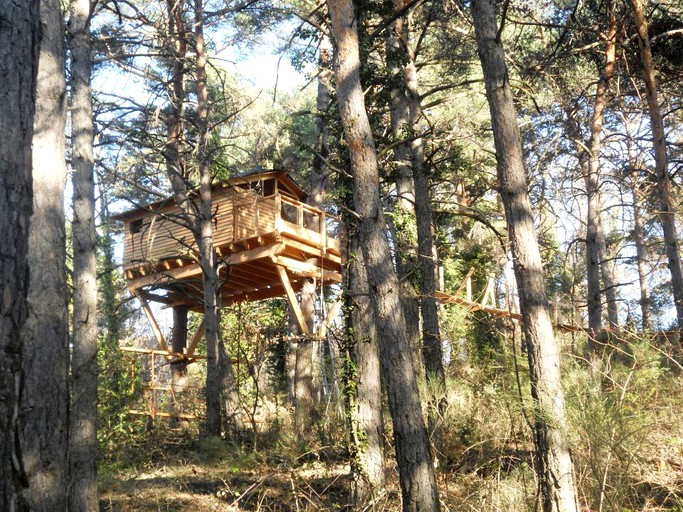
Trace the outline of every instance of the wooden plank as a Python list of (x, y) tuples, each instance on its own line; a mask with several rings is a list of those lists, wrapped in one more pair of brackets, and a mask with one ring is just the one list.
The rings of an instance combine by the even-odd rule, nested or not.
[(201, 355), (185, 354), (176, 352), (172, 352), (167, 350), (149, 349), (137, 347), (120, 347), (120, 350), (124, 352), (144, 354), (147, 355), (157, 355), (164, 356), (168, 358), (174, 358), (179, 360), (186, 359), (206, 359), (206, 356)]
[(129, 409), (126, 414), (134, 415), (138, 415), (156, 417), (160, 417), (176, 419), (184, 419), (191, 420), (198, 419), (198, 416), (193, 415), (189, 414), (177, 413), (171, 413), (152, 411), (144, 411), (133, 409)]
[(278, 265), (277, 268), (282, 283), (285, 290), (288, 301), (295, 315), (302, 333), (308, 335), (312, 335), (304, 318), (303, 313), (297, 300), (296, 295), (293, 289), (286, 271), (283, 267)]
[[(481, 304), (456, 296), (445, 293), (446, 292), (437, 291), (434, 296), (438, 300), (446, 304), (455, 303), (465, 306), (471, 311), (481, 311), (496, 316), (510, 318), (515, 321), (521, 323), (522, 319), (522, 315), (518, 313), (514, 313), (507, 310), (493, 307), (483, 306)], [(583, 327), (565, 324), (554, 323), (554, 327), (565, 332), (582, 332), (584, 331)]]
[(276, 265), (284, 266), (290, 271), (306, 277), (324, 278), (325, 282), (341, 282), (342, 278), (340, 273), (332, 271), (325, 271), (318, 266), (309, 262), (305, 262), (284, 256), (276, 256), (271, 258)]
[(144, 294), (137, 294), (143, 309), (147, 317), (156, 339), (158, 343), (162, 350), (168, 352), (168, 347), (160, 328), (155, 318), (147, 300), (145, 299)]
[(198, 329), (194, 335), (191, 342), (186, 351), (186, 356), (192, 356), (194, 353), (199, 342), (204, 335), (205, 331), (205, 322), (203, 318)]

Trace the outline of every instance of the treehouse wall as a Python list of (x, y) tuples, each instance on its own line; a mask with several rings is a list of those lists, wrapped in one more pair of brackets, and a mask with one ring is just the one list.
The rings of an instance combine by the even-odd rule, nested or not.
[[(178, 206), (167, 206), (156, 213), (142, 213), (140, 217), (129, 221), (126, 227), (123, 261), (125, 269), (145, 264), (180, 258), (192, 258), (192, 254), (196, 253), (197, 247), (192, 232), (181, 223)], [(277, 204), (277, 196), (272, 196), (264, 198), (252, 191), (230, 189), (214, 198), (214, 246), (221, 247), (242, 240), (272, 232), (276, 230)]]

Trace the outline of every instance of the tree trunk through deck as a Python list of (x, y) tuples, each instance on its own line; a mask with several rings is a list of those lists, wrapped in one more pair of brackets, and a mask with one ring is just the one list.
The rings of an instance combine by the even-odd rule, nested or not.
[(661, 111), (659, 104), (655, 71), (649, 39), (648, 25), (643, 12), (643, 7), (640, 0), (631, 0), (635, 24), (638, 31), (643, 78), (646, 86), (646, 96), (650, 118), (652, 134), (659, 205), (659, 215), (662, 226), (670, 274), (679, 331), (679, 342), (683, 350), (683, 269), (681, 261), (680, 250), (676, 229), (676, 219), (675, 202), (672, 196), (671, 187), (671, 180), (668, 170), (667, 146)]
[(560, 377), (560, 349), (555, 340), (548, 306), (544, 273), (538, 245), (524, 164), (520, 134), (505, 62), (504, 51), (499, 39), (493, 0), (473, 0), (472, 10), (479, 55), (481, 60), (491, 116), (497, 159), (497, 165), (500, 193), (504, 203), (522, 316), (530, 371), (532, 395), (536, 404), (535, 430), (539, 483), (544, 512), (574, 512), (578, 510), (574, 471), (563, 429), (566, 424), (564, 397)]
[(73, 184), (73, 283), (74, 287), (73, 306), (72, 391), (72, 407), (70, 419), (70, 474), (69, 507), (72, 512), (89, 512), (98, 508), (96, 456), (97, 458), (97, 386), (98, 374), (97, 351), (97, 286), (94, 171), (93, 145), (94, 133), (91, 89), (90, 85), (92, 66), (90, 23), (91, 5), (89, 0), (76, 0), (72, 5), (71, 19), (69, 23), (72, 59), (71, 82), (71, 98), (73, 145), (72, 165), (74, 169)]
[[(196, 82), (198, 102), (197, 111), (198, 115), (197, 126), (198, 135), (197, 148), (197, 160), (200, 183), (200, 201), (198, 223), (199, 229), (194, 232), (200, 251), (200, 261), (203, 279), (205, 335), (207, 347), (207, 359), (214, 357), (215, 365), (207, 366), (207, 434), (220, 436), (223, 423), (228, 430), (241, 431), (243, 426), (239, 416), (240, 408), (235, 376), (230, 358), (226, 352), (221, 333), (220, 320), (220, 293), (221, 285), (219, 277), (218, 261), (213, 242), (212, 209), (212, 199), (211, 186), (213, 178), (208, 151), (209, 134), (208, 117), (208, 94), (206, 68), (207, 63), (204, 43), (203, 24), (204, 26), (203, 0), (194, 0), (195, 30), (194, 37), (196, 60)], [(221, 422), (221, 409), (213, 410), (209, 418), (209, 388), (211, 388), (211, 407), (215, 409), (217, 400), (220, 405), (222, 393), (222, 405), (227, 417)]]
[(41, 0), (40, 17), (43, 30), (37, 81), (33, 144), (33, 214), (31, 218), (28, 255), (30, 274), (28, 301), (29, 311), (23, 334), (23, 363), (20, 420), (20, 436), (28, 487), (23, 494), (31, 511), (66, 511), (68, 491), (69, 346), (69, 334), (64, 197), (66, 177), (65, 145), (66, 107), (64, 22), (60, 0)]
[(0, 244), (0, 510), (19, 510), (26, 505), (19, 494), (28, 482), (22, 463), (18, 420), (22, 363), (22, 329), (27, 313), (27, 295), (29, 286), (27, 257), (29, 233), (29, 219), (32, 211), (31, 150), (34, 116), (34, 98), (40, 38), (39, 4), (37, 0), (20, 0), (12, 2), (0, 2), (0, 18), (3, 22), (3, 28), (0, 32), (0, 76), (9, 77), (0, 89), (0, 129), (3, 135), (0, 141)]
[(354, 504), (359, 508), (376, 498), (385, 486), (384, 468), (382, 406), (382, 395), (379, 350), (367, 275), (358, 237), (351, 236), (349, 240), (348, 275), (348, 316), (351, 354), (356, 366), (355, 370), (355, 393), (351, 393), (349, 406), (351, 419), (350, 440), (352, 455), (352, 469), (354, 476)]
[(378, 167), (375, 146), (366, 110), (360, 79), (359, 45), (354, 6), (352, 0), (328, 0), (336, 49), (336, 88), (344, 135), (349, 151), (353, 176), (353, 194), (355, 208), (360, 220), (358, 240), (364, 254), (380, 349), (389, 405), (394, 428), (394, 440), (403, 501), (403, 511), (408, 512), (427, 512), (440, 510), (438, 492), (429, 444), (409, 348), (399, 297), (399, 284), (394, 270), (379, 193)]

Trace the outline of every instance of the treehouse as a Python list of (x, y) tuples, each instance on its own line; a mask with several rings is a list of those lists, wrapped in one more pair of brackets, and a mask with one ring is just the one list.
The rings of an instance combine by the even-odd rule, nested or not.
[[(285, 296), (292, 306), (303, 332), (309, 334), (296, 299), (296, 292), (300, 290), (305, 279), (313, 278), (319, 286), (341, 281), (341, 261), (338, 220), (320, 209), (306, 204), (306, 194), (290, 177), (285, 170), (249, 174), (214, 184), (212, 189), (213, 227), (213, 242), (219, 262), (222, 305)], [(185, 305), (198, 312), (203, 310), (202, 272), (198, 260), (198, 247), (186, 217), (182, 213), (172, 197), (112, 217), (125, 225), (123, 271), (129, 290), (140, 298), (154, 328), (154, 323), (146, 301), (153, 300), (170, 306)], [(190, 197), (199, 202), (195, 194)], [(166, 350), (165, 343), (159, 343)]]

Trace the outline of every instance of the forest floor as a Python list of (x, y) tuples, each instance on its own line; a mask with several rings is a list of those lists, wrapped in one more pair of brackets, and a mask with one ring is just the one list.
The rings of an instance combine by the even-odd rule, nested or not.
[[(159, 425), (155, 429), (127, 418), (101, 429), (102, 458), (99, 470), (100, 504), (101, 512), (168, 512), (225, 511), (302, 512), (351, 510), (353, 482), (349, 470), (344, 419), (331, 413), (323, 415), (324, 421), (302, 433), (294, 427), (285, 407), (280, 405), (258, 429), (237, 444), (218, 439), (202, 439), (196, 424), (191, 433), (181, 434)], [(596, 384), (592, 369), (578, 357), (565, 358), (563, 381), (566, 392), (567, 414), (566, 434), (571, 445), (582, 512), (683, 512), (683, 399), (683, 368), (663, 357), (657, 344), (640, 342), (617, 346), (614, 353), (605, 355), (601, 379)], [(462, 364), (453, 369), (444, 395), (448, 405), (442, 420), (442, 462), (438, 468), (439, 493), (446, 512), (520, 512), (537, 510), (535, 467), (528, 374), (514, 353), (505, 352), (487, 360), (487, 365)], [(401, 510), (397, 470), (387, 441), (387, 491), (363, 511), (391, 512)], [(388, 423), (385, 431), (391, 439)]]
[[(195, 443), (183, 448), (163, 446), (149, 450), (149, 446), (141, 447), (134, 462), (129, 459), (124, 463), (103, 462), (100, 466), (100, 512), (151, 512), (250, 511), (275, 512), (350, 511), (353, 485), (348, 464), (313, 457), (292, 467), (287, 460), (278, 464), (264, 461), (260, 454), (245, 454), (241, 449), (217, 440), (211, 440), (206, 443)], [(396, 511), (401, 509), (397, 472), (394, 468), (387, 470), (388, 488), (373, 504), (362, 510)], [(464, 498), (462, 475), (441, 475), (439, 484), (442, 502), (447, 506), (446, 510), (462, 510), (456, 504)], [(480, 487), (476, 485), (468, 487), (470, 492)]]
[(179, 461), (175, 464), (161, 463), (138, 470), (129, 470), (107, 475), (103, 480), (100, 498), (100, 511), (165, 511), (244, 511), (346, 510), (348, 502), (349, 474), (348, 468), (317, 463), (307, 464), (297, 469), (283, 468), (239, 469), (225, 462), (197, 464), (189, 461)]

